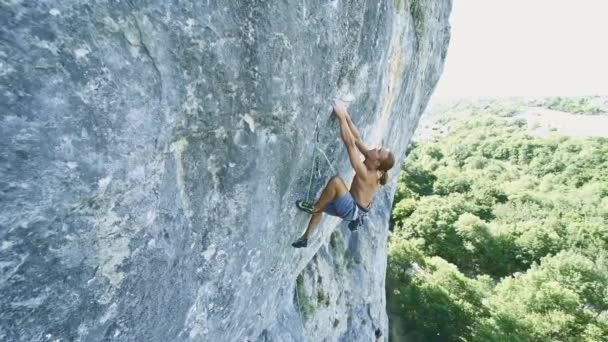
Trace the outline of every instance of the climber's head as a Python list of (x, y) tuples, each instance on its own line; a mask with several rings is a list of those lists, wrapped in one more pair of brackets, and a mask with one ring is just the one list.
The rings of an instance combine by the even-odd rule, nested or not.
[(378, 148), (367, 151), (366, 156), (365, 163), (368, 169), (375, 170), (382, 172), (380, 183), (384, 186), (388, 180), (388, 172), (394, 165), (395, 161), (393, 153), (389, 150), (385, 148)]

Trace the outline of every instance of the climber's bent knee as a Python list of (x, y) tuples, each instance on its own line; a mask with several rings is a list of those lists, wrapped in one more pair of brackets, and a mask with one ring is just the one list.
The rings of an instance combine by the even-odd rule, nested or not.
[(332, 176), (329, 181), (328, 184), (334, 184), (345, 187), (346, 189), (346, 185), (344, 181), (340, 176), (336, 175), (334, 176)]

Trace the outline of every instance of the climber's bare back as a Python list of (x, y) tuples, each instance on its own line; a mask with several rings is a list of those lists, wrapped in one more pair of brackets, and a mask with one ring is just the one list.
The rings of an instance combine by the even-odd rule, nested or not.
[(363, 177), (355, 173), (351, 185), (350, 192), (356, 201), (361, 207), (366, 208), (370, 205), (372, 201), (374, 196), (380, 185), (378, 179), (377, 172), (372, 170), (368, 170), (368, 174)]

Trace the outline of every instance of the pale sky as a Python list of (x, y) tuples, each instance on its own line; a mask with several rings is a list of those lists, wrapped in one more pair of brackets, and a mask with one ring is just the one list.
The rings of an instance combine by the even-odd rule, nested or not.
[(496, 96), (608, 95), (608, 0), (453, 0), (453, 9), (450, 21), (452, 29), (450, 42), (444, 72), (436, 88), (434, 99), (461, 97)]

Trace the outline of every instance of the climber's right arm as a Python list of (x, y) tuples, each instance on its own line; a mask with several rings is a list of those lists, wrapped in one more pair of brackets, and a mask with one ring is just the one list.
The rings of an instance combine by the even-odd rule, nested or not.
[(349, 128), (355, 139), (356, 146), (360, 151), (362, 154), (366, 155), (366, 154), (369, 150), (369, 149), (363, 142), (361, 138), (358, 130), (355, 126), (350, 116), (350, 115), (347, 114), (346, 116)]
[(351, 164), (356, 173), (364, 178), (367, 174), (367, 169), (364, 164), (360, 157), (360, 152), (356, 145), (356, 141), (349, 127), (348, 122), (345, 115), (340, 111), (336, 111), (336, 116), (338, 119), (340, 125), (341, 137), (344, 143), (348, 153)]

